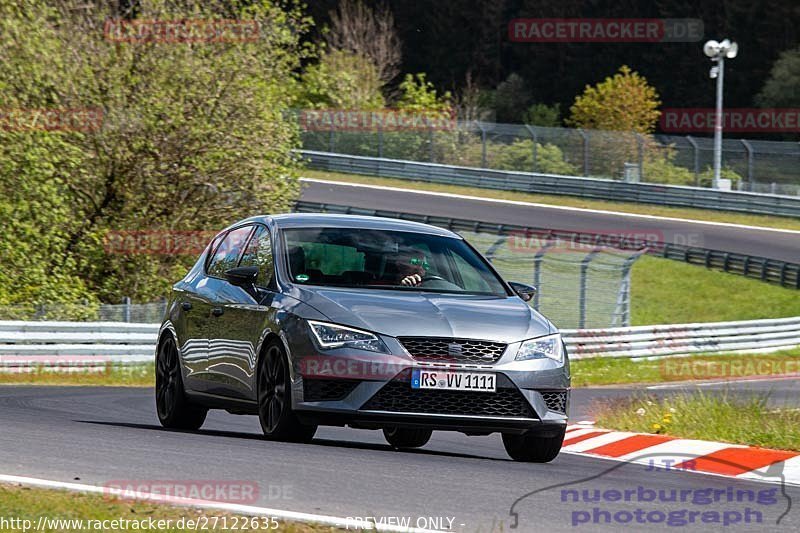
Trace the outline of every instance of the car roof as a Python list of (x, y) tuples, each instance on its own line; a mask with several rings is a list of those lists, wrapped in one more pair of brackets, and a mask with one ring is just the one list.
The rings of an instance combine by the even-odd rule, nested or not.
[(344, 214), (310, 213), (289, 213), (269, 216), (252, 217), (246, 221), (255, 221), (266, 222), (271, 219), (279, 229), (296, 228), (311, 228), (328, 227), (370, 229), (392, 231), (403, 231), (436, 235), (461, 239), (460, 236), (449, 230), (427, 224), (393, 218)]

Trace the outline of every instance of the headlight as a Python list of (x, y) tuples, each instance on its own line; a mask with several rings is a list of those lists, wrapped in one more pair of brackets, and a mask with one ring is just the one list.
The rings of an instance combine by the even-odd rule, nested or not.
[(309, 320), (308, 322), (311, 329), (317, 342), (322, 349), (332, 349), (336, 348), (347, 347), (382, 353), (388, 353), (388, 350), (383, 342), (375, 335), (369, 332), (340, 325)]
[(525, 360), (549, 358), (558, 362), (563, 362), (563, 346), (560, 334), (551, 335), (528, 340), (523, 342), (518, 351), (515, 359), (519, 361)]

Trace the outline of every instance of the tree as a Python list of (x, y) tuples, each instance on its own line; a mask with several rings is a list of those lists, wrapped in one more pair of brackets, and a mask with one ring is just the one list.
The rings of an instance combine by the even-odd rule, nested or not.
[(302, 77), (302, 93), (297, 103), (298, 107), (323, 109), (327, 108), (372, 110), (381, 108), (386, 104), (381, 91), (382, 83), (378, 69), (369, 57), (360, 54), (342, 50), (331, 50), (320, 58), (319, 62), (308, 67)]
[(376, 68), (378, 77), (383, 84), (389, 83), (399, 74), (402, 56), (401, 43), (395, 27), (394, 16), (385, 4), (378, 4), (374, 10), (367, 6), (360, 0), (342, 0), (335, 11), (330, 11), (331, 26), (324, 38), (331, 49), (347, 51), (363, 57), (369, 58)]
[(593, 87), (587, 85), (583, 93), (577, 97), (570, 110), (571, 115), (567, 123), (578, 128), (621, 131), (641, 133), (653, 133), (661, 112), (657, 109), (661, 103), (655, 89), (648, 84), (646, 79), (628, 67), (623, 65), (616, 74)]
[(756, 103), (763, 107), (796, 107), (800, 105), (800, 48), (795, 48), (783, 52), (773, 65), (769, 77), (756, 98)]
[(433, 84), (428, 81), (425, 73), (418, 73), (415, 75), (407, 74), (404, 80), (400, 85), (400, 96), (396, 103), (397, 108), (410, 111), (418, 111), (429, 112), (433, 111), (447, 113), (451, 113), (451, 101), (452, 97), (450, 93), (446, 91), (441, 95), (438, 94)]
[[(118, 301), (124, 294), (143, 301), (160, 297), (195, 259), (189, 256), (108, 253), (103, 244), (110, 231), (217, 230), (248, 214), (288, 211), (297, 195), (296, 127), (283, 115), (296, 84), (294, 73), (311, 50), (299, 42), (309, 23), (295, 6), (280, 9), (267, 2), (253, 2), (234, 16), (251, 21), (257, 38), (191, 42), (157, 37), (120, 40), (105, 25), (117, 15), (108, 3), (89, 3), (78, 0), (50, 3), (33, 0), (0, 0), (0, 92), (3, 108), (59, 110), (90, 108), (98, 110), (97, 128), (49, 130), (33, 126), (0, 128), (0, 229), (4, 236), (0, 254), (0, 298), (7, 302), (30, 300), (70, 300), (91, 295), (105, 301)], [(218, 19), (230, 3), (220, 0), (186, 0), (179, 3), (143, 0), (137, 3), (137, 15), (143, 21)]]
[(557, 127), (561, 126), (560, 109), (559, 103), (551, 106), (540, 103), (530, 105), (523, 115), (523, 122), (528, 125), (546, 127)]
[(512, 122), (517, 123), (522, 121), (523, 113), (527, 106), (530, 100), (530, 93), (522, 77), (515, 73), (512, 73), (502, 82), (498, 85), (493, 94), (493, 105), (498, 122)]

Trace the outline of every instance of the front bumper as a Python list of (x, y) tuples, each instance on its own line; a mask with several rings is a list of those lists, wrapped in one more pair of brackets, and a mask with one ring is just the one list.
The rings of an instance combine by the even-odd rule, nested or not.
[[(292, 348), (293, 373), (292, 380), (293, 406), (298, 415), (305, 420), (322, 425), (352, 425), (358, 427), (379, 427), (387, 425), (435, 428), (477, 433), (500, 432), (520, 432), (543, 426), (564, 426), (567, 422), (570, 380), (568, 359), (561, 363), (547, 359), (514, 361), (520, 342), (509, 344), (497, 362), (483, 365), (452, 362), (430, 362), (415, 360), (395, 338), (383, 337), (392, 354), (378, 354), (345, 348), (325, 351), (317, 350), (310, 340)], [(411, 389), (410, 383), (411, 371), (415, 368), (493, 373), (497, 375), (497, 393), (482, 392)]]

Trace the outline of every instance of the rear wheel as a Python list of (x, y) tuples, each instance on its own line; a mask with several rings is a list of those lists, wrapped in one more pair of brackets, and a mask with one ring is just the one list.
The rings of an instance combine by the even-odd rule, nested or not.
[(291, 407), (291, 388), (288, 361), (280, 341), (274, 339), (266, 346), (264, 355), (259, 362), (258, 375), (258, 415), (264, 435), (269, 439), (297, 442), (310, 442), (315, 433), (317, 426), (302, 424), (297, 418)]
[(195, 430), (201, 427), (207, 415), (207, 409), (191, 403), (186, 397), (184, 389), (176, 344), (173, 338), (167, 337), (159, 347), (156, 360), (156, 403), (158, 418), (164, 428)]
[(504, 446), (509, 456), (516, 461), (544, 463), (552, 461), (560, 452), (565, 434), (566, 427), (562, 427), (551, 430), (532, 430), (522, 435), (506, 434), (502, 434)]
[(395, 449), (410, 448), (416, 448), (424, 446), (429, 440), (432, 434), (432, 430), (426, 429), (390, 427), (382, 429), (384, 436), (389, 444)]

